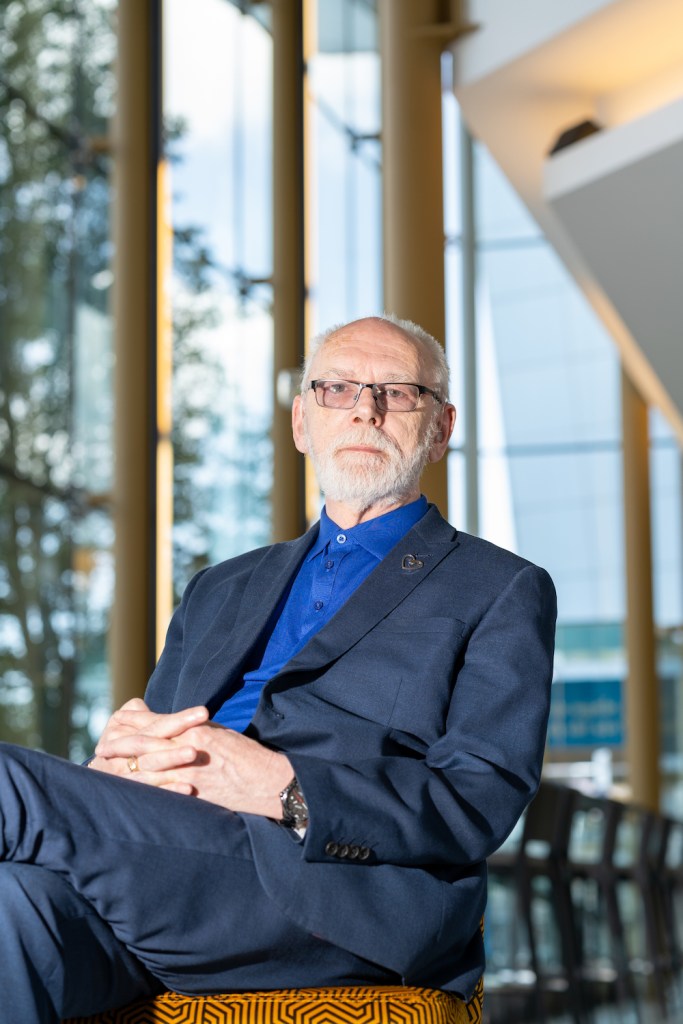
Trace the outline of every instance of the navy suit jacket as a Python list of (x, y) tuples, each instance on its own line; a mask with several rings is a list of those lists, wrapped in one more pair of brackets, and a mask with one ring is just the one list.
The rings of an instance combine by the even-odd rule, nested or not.
[[(409, 983), (452, 989), (468, 998), (484, 965), (479, 923), (486, 899), (485, 859), (504, 841), (538, 786), (548, 718), (556, 610), (554, 587), (547, 572), (516, 555), (452, 528), (432, 507), (387, 556), (332, 619), (266, 685), (247, 733), (289, 755), (310, 808), (310, 823), (303, 843), (272, 820), (245, 814), (260, 883), (282, 911), (308, 931), (400, 974)], [(317, 524), (302, 538), (245, 554), (198, 573), (189, 584), (170, 625), (166, 646), (150, 682), (146, 698), (151, 707), (163, 713), (202, 703), (214, 711), (238, 686), (285, 588), (317, 534)], [(406, 567), (405, 554), (414, 555), (416, 565)]]

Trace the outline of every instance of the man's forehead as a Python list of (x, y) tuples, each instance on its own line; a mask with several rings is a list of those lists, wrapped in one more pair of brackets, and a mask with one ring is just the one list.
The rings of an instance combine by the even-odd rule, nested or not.
[(381, 361), (383, 365), (390, 366), (394, 362), (399, 366), (407, 364), (418, 364), (423, 361), (424, 354), (422, 347), (411, 336), (395, 325), (379, 320), (362, 320), (345, 326), (327, 338), (314, 357), (314, 366), (318, 367), (336, 362), (342, 364), (347, 357)]

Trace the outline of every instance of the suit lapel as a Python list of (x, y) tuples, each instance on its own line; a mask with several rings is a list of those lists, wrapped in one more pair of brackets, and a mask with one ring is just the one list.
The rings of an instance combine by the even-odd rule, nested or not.
[[(266, 551), (262, 561), (252, 574), (240, 600), (240, 607), (232, 628), (221, 636), (221, 641), (212, 654), (205, 658), (202, 669), (195, 684), (192, 702), (199, 704), (207, 703), (223, 689), (233, 676), (241, 672), (244, 661), (264, 630), (283, 593), (317, 534), (319, 524), (315, 524), (306, 534), (294, 541), (275, 545)], [(234, 591), (225, 600), (235, 600)]]
[[(457, 531), (442, 518), (436, 507), (432, 506), (425, 515), (377, 566), (353, 595), (339, 611), (274, 678), (266, 687), (272, 692), (285, 689), (296, 683), (295, 674), (319, 668), (341, 656), (386, 616), (413, 590), (424, 582), (433, 570), (457, 545)], [(412, 563), (412, 558), (423, 564), (419, 565)]]

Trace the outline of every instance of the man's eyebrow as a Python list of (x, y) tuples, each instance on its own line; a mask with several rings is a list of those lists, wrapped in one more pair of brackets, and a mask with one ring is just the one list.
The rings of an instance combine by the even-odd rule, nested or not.
[[(356, 375), (349, 371), (331, 367), (325, 373), (321, 373), (314, 379), (339, 379), (355, 381), (360, 380)], [(388, 383), (409, 382), (406, 375), (396, 372), (383, 375), (381, 378), (371, 383)]]
[(334, 378), (343, 379), (352, 379), (346, 371), (331, 367), (325, 372), (320, 374), (316, 379), (330, 379)]

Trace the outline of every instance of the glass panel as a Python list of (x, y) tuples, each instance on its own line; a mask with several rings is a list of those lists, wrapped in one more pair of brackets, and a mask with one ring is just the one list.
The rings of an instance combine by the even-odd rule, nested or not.
[(480, 244), (511, 242), (518, 249), (521, 242), (532, 240), (541, 236), (539, 228), (497, 165), (481, 144), (474, 144), (475, 212), (477, 236)]
[(669, 814), (683, 816), (683, 529), (683, 486), (681, 450), (667, 422), (661, 414), (653, 410), (650, 417), (651, 449), (651, 476), (654, 604), (657, 646), (657, 665), (660, 682), (662, 744), (663, 806)]
[(0, 141), (0, 589), (0, 735), (80, 758), (89, 747), (90, 712), (85, 706), (108, 703), (108, 674), (103, 651), (111, 596), (111, 524), (107, 513), (90, 511), (92, 491), (105, 508), (111, 483), (111, 324), (107, 308), (111, 258), (107, 121), (113, 111), (114, 0), (56, 5), (45, 0), (4, 4), (0, 28), (0, 59), (4, 73), (0, 89), (0, 114), (5, 130)]
[(460, 192), (461, 126), (458, 104), (452, 91), (452, 59), (450, 54), (444, 54), (442, 58), (442, 78), (443, 84), (442, 105), (443, 144), (444, 200), (444, 225), (447, 241), (457, 240), (462, 230), (462, 212)]
[(461, 452), (450, 450), (447, 456), (448, 460), (447, 471), (449, 514), (449, 521), (460, 528), (466, 523), (466, 492), (465, 457)]
[(105, 643), (112, 592), (111, 523), (103, 512), (77, 518), (65, 503), (53, 497), (42, 497), (35, 489), (0, 478), (0, 548), (4, 556), (0, 568), (0, 738), (83, 759), (91, 749), (109, 702)]
[(619, 363), (615, 347), (517, 197), (481, 146), (475, 146), (475, 184), (478, 261), (476, 294), (480, 534), (548, 568), (558, 590), (558, 637), (549, 744), (553, 754), (569, 759), (587, 758), (597, 747), (620, 750), (624, 742), (623, 686), (626, 670), (623, 629), (625, 611)]
[(249, 4), (243, 13), (226, 0), (164, 0), (165, 121), (171, 169), (173, 235), (174, 455), (174, 576), (177, 598), (193, 570), (267, 542), (269, 538), (272, 453), (269, 435), (272, 416), (272, 272), (271, 229), (272, 39), (262, 21), (251, 16)]
[(468, 402), (476, 400), (476, 396), (465, 394), (464, 369), (464, 338), (462, 326), (462, 253), (459, 241), (452, 241), (446, 245), (445, 254), (446, 326), (446, 351), (450, 369), (450, 398), (457, 411), (455, 426), (450, 444), (452, 448), (461, 448), (465, 443), (465, 415)]
[(377, 49), (377, 18), (374, 5), (361, 0), (320, 0), (317, 4), (318, 48), (309, 61), (307, 71), (308, 98), (313, 104), (307, 159), (311, 187), (308, 200), (309, 244), (315, 257), (316, 278), (309, 284), (314, 331), (382, 309), (382, 260), (380, 104), (380, 67)]
[(683, 524), (682, 514), (683, 487), (681, 450), (673, 434), (663, 417), (653, 410), (650, 417), (652, 445), (651, 460), (651, 475), (655, 618), (658, 626), (665, 629), (680, 628), (683, 621)]
[(109, 680), (108, 651), (107, 647), (110, 609), (112, 604), (114, 583), (114, 565), (113, 550), (114, 530), (110, 514), (103, 509), (97, 509), (86, 514), (75, 523), (72, 540), (73, 560), (71, 575), (72, 595), (74, 610), (74, 637), (76, 669), (71, 717), (70, 756), (79, 762), (90, 755), (112, 710)]
[(555, 581), (559, 594), (559, 616), (562, 623), (583, 623), (594, 619), (601, 622), (621, 622), (624, 614), (621, 497), (621, 457), (619, 452), (550, 451), (546, 454), (524, 455), (509, 450), (498, 454), (483, 453), (481, 457), (481, 533), (495, 542), (522, 552), (525, 556), (547, 568)]
[(318, 39), (318, 48), (321, 53), (329, 52), (336, 53), (342, 52), (377, 51), (378, 44), (377, 0), (318, 0), (317, 5)]
[(540, 240), (531, 247), (480, 252), (478, 271), (477, 314), (479, 341), (479, 434), (482, 448), (498, 447), (502, 433), (507, 444), (547, 447), (552, 444), (586, 445), (589, 449), (601, 444), (617, 445), (620, 435), (619, 363), (615, 347), (548, 244)]

